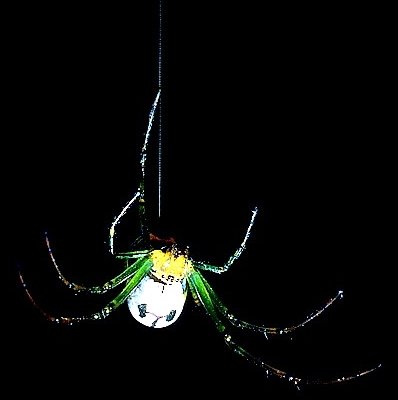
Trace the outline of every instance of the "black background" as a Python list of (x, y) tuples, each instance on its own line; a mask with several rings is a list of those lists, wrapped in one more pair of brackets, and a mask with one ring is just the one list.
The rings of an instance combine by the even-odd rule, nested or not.
[[(123, 8), (116, 6), (90, 6), (22, 7), (9, 11), (5, 38), (7, 139), (6, 155), (12, 159), (4, 165), (7, 202), (5, 209), (6, 263), (9, 273), (5, 328), (10, 345), (6, 371), (22, 382), (12, 389), (43, 394), (65, 393), (134, 395), (142, 390), (152, 395), (204, 396), (246, 393), (248, 397), (273, 395), (294, 398), (319, 398), (384, 393), (387, 364), (384, 344), (389, 336), (389, 261), (386, 255), (391, 242), (385, 230), (389, 183), (386, 177), (391, 161), (388, 155), (381, 93), (384, 52), (379, 16), (368, 9), (261, 7), (254, 2), (232, 5), (207, 1), (164, 4), (162, 218), (157, 218), (157, 127), (155, 123), (148, 159), (147, 198), (151, 232), (174, 236), (181, 245), (190, 247), (192, 257), (218, 264), (225, 262), (240, 243), (255, 205), (260, 211), (245, 253), (227, 274), (205, 275), (232, 312), (246, 320), (281, 327), (298, 321), (342, 289), (346, 296), (321, 317), (289, 338), (265, 339), (252, 334), (232, 331), (238, 341), (269, 363), (297, 375), (323, 378), (348, 375), (384, 362), (384, 368), (366, 377), (341, 385), (306, 387), (300, 392), (285, 382), (264, 378), (264, 372), (228, 351), (210, 319), (188, 299), (181, 317), (167, 329), (150, 330), (133, 319), (124, 305), (105, 321), (69, 327), (51, 325), (30, 305), (18, 282), (16, 265), (20, 266), (37, 301), (52, 314), (75, 315), (96, 310), (111, 297), (74, 296), (60, 285), (45, 248), (43, 232), (49, 233), (57, 260), (67, 277), (76, 282), (96, 285), (116, 275), (123, 267), (108, 254), (107, 237), (110, 224), (136, 190), (139, 180), (139, 154), (150, 108), (157, 90), (157, 58), (158, 14), (156, 1)], [(134, 208), (121, 225), (117, 244), (123, 251), (139, 232)]]

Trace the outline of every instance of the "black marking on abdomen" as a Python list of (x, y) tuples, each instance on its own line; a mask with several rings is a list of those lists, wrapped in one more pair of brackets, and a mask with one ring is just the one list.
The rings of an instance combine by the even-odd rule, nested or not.
[(166, 317), (166, 321), (170, 321), (173, 320), (176, 314), (176, 310), (172, 310)]
[(147, 314), (153, 315), (156, 319), (152, 322), (151, 327), (155, 327), (157, 323), (160, 319), (165, 318), (167, 322), (172, 321), (174, 318), (176, 314), (176, 310), (171, 310), (168, 315), (159, 316), (152, 312), (148, 311), (147, 310), (147, 304), (140, 304), (138, 305), (139, 315), (142, 319), (143, 318), (147, 316)]
[(146, 310), (147, 304), (139, 304), (138, 307), (139, 312), (139, 316), (142, 318), (146, 317), (147, 312)]

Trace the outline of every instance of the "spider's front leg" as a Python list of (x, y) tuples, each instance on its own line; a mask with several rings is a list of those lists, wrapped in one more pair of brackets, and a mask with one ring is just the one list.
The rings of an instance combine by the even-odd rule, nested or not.
[[(116, 226), (132, 205), (138, 201), (139, 214), (141, 229), (141, 235), (140, 239), (144, 241), (145, 248), (149, 245), (150, 235), (147, 227), (145, 207), (144, 185), (145, 179), (145, 166), (147, 153), (147, 148), (156, 109), (160, 98), (161, 91), (159, 90), (150, 111), (148, 121), (147, 129), (145, 134), (144, 143), (141, 152), (141, 158), (140, 162), (141, 170), (141, 181), (138, 189), (135, 194), (122, 210), (114, 219), (109, 231), (109, 246), (111, 254), (114, 254), (114, 238), (116, 231)], [(126, 258), (129, 253), (123, 253)]]
[(243, 240), (238, 248), (235, 252), (224, 265), (220, 267), (209, 264), (205, 262), (200, 261), (196, 261), (195, 264), (196, 267), (202, 270), (208, 270), (212, 272), (218, 273), (222, 273), (227, 271), (235, 261), (237, 261), (246, 247), (246, 243), (251, 233), (252, 228), (254, 224), (255, 219), (258, 212), (258, 208), (256, 207), (252, 210), (252, 214), (250, 222)]
[[(235, 317), (220, 300), (211, 287), (204, 278), (198, 271), (198, 273), (207, 289), (211, 295), (214, 303), (218, 310), (224, 317), (228, 319), (231, 324), (242, 329), (248, 329), (262, 333), (267, 337), (268, 334), (272, 335), (289, 333), (300, 327), (302, 327), (318, 316), (337, 300), (343, 298), (343, 292), (339, 291), (333, 298), (329, 299), (325, 305), (311, 314), (301, 322), (293, 326), (282, 328), (266, 327), (253, 324), (243, 321)], [(227, 271), (232, 264), (238, 259), (246, 247), (246, 243), (251, 233), (258, 210), (257, 207), (252, 212), (252, 216), (250, 222), (243, 240), (238, 248), (225, 265), (221, 267), (214, 266), (204, 262), (198, 261), (193, 262), (193, 265), (200, 270), (208, 270), (212, 272), (219, 273)]]
[[(123, 282), (135, 273), (135, 264), (130, 265), (128, 259), (138, 259), (148, 254), (151, 250), (149, 245), (150, 237), (147, 227), (145, 215), (144, 185), (146, 150), (155, 112), (160, 96), (160, 91), (159, 91), (152, 106), (149, 116), (148, 126), (146, 131), (144, 143), (141, 154), (141, 163), (142, 179), (138, 190), (122, 210), (115, 218), (109, 230), (109, 246), (111, 254), (115, 255), (118, 259), (125, 259), (127, 263), (126, 269), (119, 275), (103, 285), (88, 287), (71, 282), (62, 274), (53, 254), (47, 234), (45, 234), (46, 238), (46, 243), (51, 259), (61, 281), (69, 288), (79, 292), (86, 292), (98, 294), (102, 294)], [(141, 229), (141, 234), (140, 239), (146, 243), (146, 250), (139, 250), (122, 253), (114, 254), (114, 239), (117, 225), (132, 205), (138, 201), (139, 214)]]

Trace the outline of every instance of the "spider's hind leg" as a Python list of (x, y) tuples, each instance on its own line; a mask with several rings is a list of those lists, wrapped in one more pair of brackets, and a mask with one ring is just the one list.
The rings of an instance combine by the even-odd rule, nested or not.
[(248, 361), (265, 370), (268, 375), (272, 375), (284, 379), (294, 384), (299, 390), (301, 385), (321, 385), (341, 383), (361, 377), (374, 371), (381, 367), (381, 364), (370, 369), (359, 372), (353, 375), (342, 377), (323, 380), (321, 379), (306, 379), (288, 374), (287, 372), (271, 366), (253, 355), (241, 346), (234, 342), (231, 336), (225, 333), (224, 337), (225, 343), (237, 354), (243, 357)]
[(126, 277), (124, 280), (129, 279), (129, 281), (120, 293), (111, 301), (99, 311), (94, 313), (78, 317), (53, 316), (43, 309), (35, 300), (29, 290), (21, 272), (19, 272), (19, 277), (23, 288), (30, 301), (33, 305), (45, 318), (51, 322), (54, 322), (62, 324), (71, 325), (75, 323), (86, 321), (92, 321), (106, 318), (117, 308), (124, 303), (130, 294), (137, 286), (153, 266), (152, 262), (148, 257), (142, 258), (136, 261), (134, 265), (136, 270)]
[[(226, 327), (221, 319), (219, 318), (216, 307), (213, 302), (211, 297), (201, 276), (197, 271), (193, 271), (188, 277), (188, 283), (194, 298), (195, 302), (200, 304), (204, 307), (206, 312), (211, 318), (215, 324), (219, 332), (223, 334), (224, 340), (228, 347), (238, 354), (253, 362), (256, 361), (255, 363), (265, 369), (267, 374), (276, 376), (280, 378), (287, 378), (287, 373), (258, 360), (241, 347), (237, 345), (232, 341), (232, 337), (226, 331)], [(293, 378), (297, 380), (299, 378)]]
[(241, 329), (247, 329), (261, 333), (267, 337), (267, 335), (277, 335), (290, 333), (299, 328), (303, 327), (321, 314), (336, 301), (343, 297), (343, 292), (339, 291), (336, 295), (327, 301), (325, 305), (309, 315), (301, 322), (291, 326), (282, 328), (276, 327), (267, 327), (246, 322), (235, 317), (222, 302), (209, 284), (199, 271), (197, 271), (213, 302), (218, 311), (233, 325)]
[(373, 371), (380, 367), (380, 365), (374, 368), (363, 371), (347, 377), (336, 378), (323, 380), (319, 379), (304, 379), (300, 377), (292, 375), (278, 368), (272, 366), (266, 363), (252, 354), (244, 348), (233, 341), (232, 336), (226, 332), (226, 327), (218, 314), (220, 310), (214, 299), (214, 292), (209, 289), (209, 285), (205, 283), (204, 279), (198, 271), (193, 271), (188, 277), (188, 282), (191, 290), (194, 295), (194, 299), (202, 305), (215, 324), (219, 332), (224, 335), (224, 340), (230, 349), (247, 360), (266, 371), (267, 375), (271, 375), (288, 381), (294, 384), (299, 389), (299, 385), (318, 384), (327, 384), (340, 383), (360, 377)]

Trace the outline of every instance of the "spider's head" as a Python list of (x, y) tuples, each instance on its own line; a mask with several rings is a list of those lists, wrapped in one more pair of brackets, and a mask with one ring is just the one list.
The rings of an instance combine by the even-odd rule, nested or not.
[(178, 248), (177, 244), (174, 242), (171, 246), (167, 247), (166, 245), (162, 250), (170, 252), (174, 258), (182, 257), (188, 259), (189, 253), (189, 248), (188, 246), (183, 249)]

